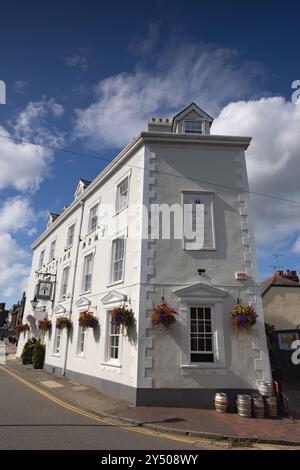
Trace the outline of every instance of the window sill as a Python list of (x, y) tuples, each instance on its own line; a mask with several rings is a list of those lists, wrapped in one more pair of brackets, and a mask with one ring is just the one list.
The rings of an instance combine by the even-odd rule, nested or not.
[(87, 290), (89, 291), (82, 292), (78, 295), (81, 296), (87, 295), (91, 293), (91, 290)]
[(87, 356), (83, 353), (77, 353), (79, 354), (75, 354), (75, 357), (79, 359), (85, 359), (86, 357)]
[(53, 357), (59, 358), (60, 356), (60, 354), (58, 353), (54, 353), (50, 355)]
[(200, 251), (198, 252), (209, 251), (207, 252), (217, 251), (217, 249), (215, 248), (194, 248), (196, 249), (191, 248), (187, 248), (183, 247), (183, 251), (188, 251), (186, 252), (195, 251)]
[(122, 279), (122, 280), (111, 283), (107, 285), (108, 288), (111, 287), (124, 283), (124, 279)]
[(122, 367), (120, 363), (116, 363), (108, 361), (107, 362), (103, 361), (105, 362), (102, 361), (100, 364), (102, 365), (111, 367), (121, 369), (121, 367)]
[(97, 227), (96, 227), (93, 229), (87, 232), (87, 233), (84, 238), (86, 239), (87, 238), (90, 236), (99, 228), (97, 224)]
[(192, 369), (190, 370), (197, 369), (225, 369), (227, 368), (223, 365), (218, 364), (214, 363), (196, 363), (194, 364), (181, 364), (181, 369)]
[(117, 216), (125, 210), (128, 209), (129, 205), (127, 205), (127, 206), (115, 212), (114, 217), (116, 217)]

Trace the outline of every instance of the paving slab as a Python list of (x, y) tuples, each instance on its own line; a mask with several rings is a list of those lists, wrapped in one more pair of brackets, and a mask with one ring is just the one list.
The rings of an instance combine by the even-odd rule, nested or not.
[(8, 362), (6, 366), (28, 380), (45, 388), (45, 382), (53, 382), (59, 385), (50, 391), (60, 398), (102, 415), (114, 417), (121, 420), (134, 423), (160, 431), (165, 431), (193, 436), (206, 437), (217, 440), (226, 437), (231, 437), (236, 440), (243, 439), (249, 439), (253, 441), (278, 444), (282, 443), (300, 445), (300, 419), (293, 420), (283, 417), (276, 419), (266, 419), (244, 418), (234, 413), (218, 413), (211, 409), (200, 409), (165, 407), (136, 407), (125, 401), (111, 396), (106, 395), (91, 387), (80, 385), (63, 377), (57, 377), (43, 370), (36, 371), (30, 366), (23, 366), (18, 360)]

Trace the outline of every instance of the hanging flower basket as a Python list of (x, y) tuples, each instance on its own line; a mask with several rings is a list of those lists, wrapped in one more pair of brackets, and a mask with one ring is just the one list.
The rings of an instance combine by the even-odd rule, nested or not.
[(127, 335), (128, 333), (129, 328), (130, 328), (134, 325), (135, 321), (133, 309), (128, 308), (125, 304), (114, 309), (112, 313), (112, 323), (116, 325), (120, 330), (121, 333)]
[(256, 323), (258, 315), (253, 307), (249, 305), (237, 305), (232, 308), (231, 315), (231, 319), (233, 327), (236, 331), (240, 329), (248, 329), (250, 328)]
[(93, 313), (93, 312), (86, 310), (88, 311), (81, 312), (79, 318), (79, 325), (82, 327), (87, 328), (85, 327), (95, 328), (97, 327), (99, 323), (98, 319)]
[(170, 326), (176, 322), (175, 314), (177, 316), (177, 312), (173, 309), (169, 307), (166, 303), (163, 303), (155, 307), (151, 314), (152, 324), (157, 327), (164, 327), (166, 330), (170, 328)]
[(30, 327), (29, 324), (20, 324), (15, 326), (16, 331), (21, 333), (22, 332), (30, 331)]
[(71, 321), (68, 317), (64, 316), (57, 318), (56, 323), (56, 328), (61, 330), (67, 328), (65, 329), (70, 330), (72, 326), (72, 322)]
[(50, 330), (52, 325), (50, 320), (48, 320), (45, 316), (45, 318), (39, 321), (38, 324), (38, 329), (41, 331), (46, 332)]

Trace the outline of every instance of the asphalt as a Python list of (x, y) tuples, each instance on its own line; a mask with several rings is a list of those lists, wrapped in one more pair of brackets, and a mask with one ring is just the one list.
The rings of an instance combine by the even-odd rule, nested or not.
[(113, 425), (108, 422), (102, 422), (79, 414), (75, 411), (64, 407), (47, 398), (6, 372), (0, 367), (0, 450), (139, 450), (191, 450), (210, 449), (214, 448), (210, 443), (204, 444), (199, 442), (194, 444), (166, 438), (149, 433), (145, 434), (145, 430), (136, 428), (129, 424)]
[[(267, 419), (241, 418), (235, 413), (217, 413), (212, 409), (198, 409), (163, 407), (136, 407), (125, 401), (114, 397), (105, 395), (99, 391), (64, 377), (51, 374), (43, 370), (35, 370), (30, 366), (25, 366), (15, 359), (15, 355), (9, 353), (5, 367), (6, 373), (15, 374), (15, 379), (24, 379), (29, 387), (37, 387), (39, 391), (73, 406), (76, 412), (83, 412), (97, 419), (108, 419), (118, 426), (120, 430), (128, 429), (146, 433), (150, 432), (149, 438), (154, 439), (153, 448), (160, 449), (159, 445), (171, 444), (164, 440), (171, 435), (175, 440), (177, 435), (178, 442), (170, 440), (175, 447), (165, 447), (169, 449), (184, 449), (190, 445), (194, 448), (213, 449), (228, 448), (232, 445), (250, 443), (256, 448), (266, 448), (283, 445), (287, 448), (300, 448), (300, 419), (292, 420), (281, 416), (277, 419)], [(144, 443), (134, 439), (134, 449), (148, 449)], [(113, 449), (113, 436), (107, 440), (105, 435), (104, 440), (108, 445), (107, 449)], [(133, 449), (127, 443), (129, 439), (125, 439), (127, 449)]]

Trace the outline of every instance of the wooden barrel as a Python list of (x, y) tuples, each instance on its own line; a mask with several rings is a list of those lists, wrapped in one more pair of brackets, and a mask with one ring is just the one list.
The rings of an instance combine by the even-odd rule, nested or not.
[(258, 387), (259, 393), (263, 396), (273, 396), (273, 385), (271, 382), (259, 381), (258, 383)]
[(267, 397), (265, 398), (266, 414), (269, 418), (270, 417), (276, 418), (278, 415), (277, 398), (275, 397)]
[(252, 395), (253, 410), (253, 414), (255, 418), (258, 418), (263, 419), (265, 416), (265, 406), (264, 401), (262, 396), (258, 395), (254, 395), (253, 397)]
[(214, 402), (215, 406), (215, 410), (220, 413), (226, 413), (228, 409), (228, 401), (227, 394), (225, 393), (216, 393)]
[(251, 417), (252, 415), (252, 409), (251, 396), (246, 394), (245, 395), (241, 394), (240, 394), (236, 396), (238, 397), (236, 402), (239, 416), (244, 417)]

